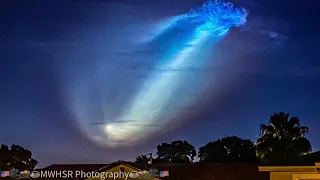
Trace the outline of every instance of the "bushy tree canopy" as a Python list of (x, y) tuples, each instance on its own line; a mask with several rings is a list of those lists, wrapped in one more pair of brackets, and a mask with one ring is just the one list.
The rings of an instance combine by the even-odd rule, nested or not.
[(0, 150), (0, 169), (5, 170), (17, 169), (22, 170), (31, 170), (35, 168), (35, 166), (39, 163), (34, 159), (32, 157), (32, 152), (18, 145), (13, 144), (9, 150), (9, 147), (7, 146), (2, 144)]
[(162, 162), (182, 163), (188, 163), (193, 162), (194, 158), (196, 155), (196, 151), (193, 145), (186, 141), (174, 141), (170, 143), (163, 143), (157, 146), (157, 150), (158, 160)]
[(306, 137), (306, 135), (308, 132), (308, 127), (300, 125), (300, 121), (298, 117), (289, 117), (289, 113), (280, 112), (275, 114), (270, 117), (268, 124), (262, 124), (260, 128), (261, 131), (260, 136), (257, 141), (257, 156), (264, 162), (275, 164), (281, 164), (291, 162), (295, 160), (299, 156), (310, 153), (312, 149), (311, 145), (309, 141)]
[(254, 145), (252, 141), (247, 139), (243, 139), (239, 137), (233, 136), (229, 137), (228, 137), (216, 140), (217, 141), (210, 142), (204, 146), (200, 148), (199, 149), (198, 157), (199, 157), (201, 162), (257, 162), (256, 152), (255, 149)]

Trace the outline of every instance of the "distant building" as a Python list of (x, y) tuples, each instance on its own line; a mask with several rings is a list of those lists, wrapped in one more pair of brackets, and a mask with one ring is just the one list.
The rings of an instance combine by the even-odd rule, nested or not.
[[(169, 171), (169, 177), (161, 178), (159, 179), (168, 180), (269, 180), (269, 172), (259, 172), (258, 164), (252, 163), (202, 163), (198, 162), (196, 163), (184, 163), (162, 164), (157, 164), (149, 165), (149, 168), (152, 168), (161, 170), (165, 170)], [(140, 168), (145, 169), (141, 165)]]
[[(85, 173), (88, 172), (95, 172), (99, 173), (108, 172), (122, 172), (126, 173), (135, 172), (142, 172), (147, 171), (150, 169), (157, 169), (160, 171), (169, 171), (169, 177), (153, 178), (142, 178), (145, 180), (220, 180), (320, 180), (320, 163), (315, 163), (320, 161), (320, 152), (316, 152), (302, 157), (294, 164), (287, 166), (261, 166), (261, 164), (249, 163), (199, 163), (201, 162), (193, 163), (179, 163), (141, 164), (137, 164), (123, 161), (119, 161), (109, 164), (55, 164), (39, 170), (39, 172), (44, 171), (61, 172), (66, 171), (71, 172), (75, 172), (80, 170)], [(48, 176), (36, 179), (40, 180), (45, 179), (60, 180), (64, 179), (83, 180), (88, 180), (101, 179), (99, 178), (77, 178), (73, 177), (53, 178), (48, 178), (49, 174), (44, 174), (43, 172), (42, 176)], [(127, 177), (128, 180), (137, 178), (131, 177)], [(60, 176), (64, 174), (59, 173)], [(119, 177), (118, 179), (125, 179)], [(113, 177), (108, 179), (114, 179)]]
[[(128, 172), (135, 171), (140, 172), (144, 170), (154, 169), (158, 169), (160, 171), (169, 171), (169, 177), (153, 178), (142, 178), (145, 180), (207, 180), (269, 180), (269, 173), (263, 172), (259, 172), (258, 168), (258, 164), (249, 164), (227, 163), (223, 164), (219, 163), (203, 163), (165, 164), (152, 164), (138, 165), (133, 163), (127, 162), (119, 161), (111, 164), (58, 164), (49, 166), (40, 170), (47, 171), (61, 171), (65, 170), (72, 171), (82, 170), (88, 172), (94, 171), (97, 172), (117, 172), (121, 171)], [(53, 180), (67, 179), (69, 178), (49, 178)], [(73, 177), (68, 179), (79, 180)], [(92, 180), (95, 178), (87, 178), (87, 180)], [(134, 179), (136, 178), (128, 178), (128, 180)], [(47, 178), (41, 178), (44, 179), (49, 179)], [(39, 180), (41, 179), (37, 178)]]
[(301, 157), (295, 160), (296, 161), (287, 166), (260, 166), (259, 169), (260, 172), (266, 172), (270, 174), (270, 180), (320, 180), (320, 151), (318, 151)]
[(320, 163), (315, 163), (315, 165), (311, 166), (263, 166), (259, 167), (259, 171), (262, 172), (269, 172), (270, 174), (270, 180), (320, 180)]

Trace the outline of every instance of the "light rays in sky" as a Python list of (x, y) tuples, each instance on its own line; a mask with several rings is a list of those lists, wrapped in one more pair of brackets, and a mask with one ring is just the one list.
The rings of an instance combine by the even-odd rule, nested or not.
[[(131, 100), (123, 110), (121, 114), (111, 120), (107, 118), (103, 119), (103, 134), (91, 134), (87, 133), (93, 140), (108, 146), (116, 146), (131, 145), (153, 133), (161, 130), (164, 126), (170, 122), (175, 114), (180, 113), (179, 109), (171, 110), (167, 108), (173, 104), (189, 104), (196, 103), (195, 100), (189, 101), (189, 95), (185, 93), (192, 83), (190, 78), (181, 74), (180, 71), (184, 71), (189, 67), (204, 68), (208, 60), (213, 58), (206, 56), (208, 50), (214, 47), (215, 44), (224, 37), (233, 26), (237, 27), (245, 23), (246, 17), (249, 13), (244, 9), (235, 9), (232, 4), (218, 1), (209, 1), (199, 8), (195, 9), (188, 13), (176, 17), (170, 18), (161, 23), (162, 26), (154, 32), (152, 37), (142, 42), (151, 47), (151, 45), (161, 52), (161, 56), (156, 59), (150, 59), (154, 64), (154, 70), (151, 71)], [(200, 86), (195, 88), (201, 89), (201, 82), (205, 80), (200, 76), (192, 79)], [(84, 117), (85, 112), (75, 112), (78, 117)], [(82, 119), (78, 121), (82, 123), (87, 120)], [(159, 69), (165, 70), (159, 74)], [(209, 48), (206, 46), (213, 46)]]
[[(164, 59), (159, 60), (162, 62), (159, 68), (168, 69), (180, 69), (185, 66), (192, 63), (192, 61), (204, 61), (202, 60), (195, 59), (192, 53), (196, 53), (197, 49), (201, 48), (204, 43), (209, 40), (215, 41), (227, 34), (231, 26), (235, 25), (237, 26), (244, 23), (246, 14), (244, 11), (234, 10), (236, 11), (229, 11), (233, 8), (231, 4), (220, 4), (217, 2), (210, 1), (201, 8), (195, 10), (188, 14), (176, 17), (167, 21), (161, 29), (163, 33), (171, 27), (174, 26), (179, 26), (179, 23), (186, 23), (186, 25), (182, 25), (182, 28), (191, 28), (196, 25), (195, 29), (187, 41), (184, 40), (187, 36), (183, 39), (178, 39), (182, 45), (175, 55), (168, 60), (164, 53)], [(159, 126), (152, 130), (161, 130), (164, 119), (157, 119), (154, 113), (158, 111), (163, 107), (168, 106), (168, 104), (175, 94), (178, 87), (182, 85), (179, 73), (175, 72), (169, 72), (156, 76), (151, 76), (146, 81), (126, 112), (128, 112), (129, 116), (119, 118), (121, 119), (129, 118), (125, 123), (118, 123), (116, 122), (107, 124), (105, 130), (110, 144), (117, 141), (121, 141), (125, 139), (128, 141), (137, 141), (147, 134), (151, 129), (147, 129), (143, 126), (131, 126), (136, 122), (143, 124), (153, 124), (158, 122)], [(228, 21), (225, 26), (222, 21)], [(226, 9), (220, 9), (222, 5)], [(217, 15), (222, 16), (220, 20)], [(196, 24), (200, 22), (200, 26)], [(162, 33), (158, 32), (159, 36)], [(229, 12), (223, 12), (228, 10)]]
[[(174, 95), (175, 91), (181, 84), (181, 78), (178, 72), (167, 72), (157, 76), (151, 76), (151, 78), (147, 79), (145, 83), (142, 87), (139, 93), (133, 101), (131, 106), (128, 108), (128, 112), (129, 116), (124, 116), (119, 119), (128, 119), (129, 121), (118, 123), (117, 122), (113, 123), (107, 124), (105, 130), (110, 141), (117, 141), (125, 139), (129, 141), (136, 141), (146, 134), (150, 130), (156, 130), (151, 128), (147, 129), (143, 126), (133, 126), (137, 121), (142, 124), (155, 124), (158, 119), (155, 113), (159, 111), (162, 107), (167, 106), (171, 99)], [(189, 42), (186, 43), (185, 48), (181, 49), (179, 53), (175, 56), (173, 60), (168, 61), (162, 68), (167, 69), (177, 69), (184, 66), (189, 61), (193, 61), (190, 59), (191, 53), (195, 51), (195, 49), (201, 47), (200, 45), (213, 33), (211, 29), (207, 28), (208, 24), (204, 24), (196, 29), (191, 37)], [(163, 123), (158, 123), (159, 125), (166, 122), (161, 122)], [(164, 128), (160, 126), (156, 128)]]
[(165, 31), (168, 29), (180, 19), (182, 19), (179, 17), (170, 17), (172, 18), (167, 18), (160, 21), (161, 22), (155, 23), (157, 24), (156, 26), (151, 32), (147, 37), (141, 38), (140, 42), (143, 43), (148, 43), (152, 41), (160, 35)]

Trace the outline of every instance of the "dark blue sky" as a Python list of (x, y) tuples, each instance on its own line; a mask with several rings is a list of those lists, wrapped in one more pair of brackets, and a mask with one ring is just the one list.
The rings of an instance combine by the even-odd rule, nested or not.
[[(250, 14), (246, 26), (240, 29), (234, 28), (220, 43), (216, 57), (222, 63), (218, 66), (219, 72), (215, 77), (217, 82), (214, 88), (209, 88), (204, 91), (200, 101), (190, 110), (177, 117), (180, 125), (168, 133), (165, 126), (160, 136), (153, 135), (137, 147), (114, 149), (96, 145), (86, 137), (78, 127), (78, 121), (70, 108), (66, 88), (74, 83), (74, 78), (86, 74), (94, 74), (103, 65), (103, 70), (108, 69), (102, 78), (113, 81), (106, 86), (110, 97), (118, 97), (122, 103), (127, 98), (127, 94), (137, 86), (139, 79), (147, 73), (143, 63), (136, 67), (132, 62), (152, 56), (158, 50), (148, 51), (135, 48), (138, 41), (147, 38), (146, 32), (162, 19), (186, 12), (191, 8), (200, 5), (202, 1), (196, 0), (108, 0), (63, 0), (49, 1), (32, 0), (26, 1), (0, 0), (0, 64), (1, 70), (0, 87), (0, 97), (1, 101), (0, 118), (2, 125), (0, 133), (0, 143), (8, 144), (17, 143), (33, 151), (41, 166), (56, 163), (105, 163), (120, 159), (130, 160), (142, 153), (153, 151), (157, 143), (179, 139), (186, 139), (198, 148), (206, 142), (230, 135), (236, 135), (254, 140), (258, 137), (259, 125), (267, 122), (269, 116), (278, 111), (290, 112), (292, 116), (299, 116), (303, 125), (310, 127), (309, 137), (315, 150), (320, 150), (320, 145), (318, 127), (320, 127), (320, 56), (318, 50), (319, 35), (320, 31), (316, 0), (304, 1), (300, 0), (280, 1), (235, 1), (235, 4), (250, 9)], [(112, 111), (117, 111), (118, 101), (109, 98), (113, 103)], [(91, 94), (89, 99), (100, 99)], [(96, 109), (93, 102), (91, 108)], [(99, 86), (94, 91), (100, 91)]]

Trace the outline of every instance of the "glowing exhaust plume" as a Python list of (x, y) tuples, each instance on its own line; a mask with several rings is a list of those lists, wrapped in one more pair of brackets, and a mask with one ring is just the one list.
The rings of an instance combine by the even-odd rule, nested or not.
[[(126, 122), (115, 122), (107, 125), (105, 130), (109, 139), (109, 143), (113, 143), (122, 142), (125, 138), (130, 144), (130, 141), (137, 141), (150, 132), (160, 129), (160, 124), (163, 124), (165, 119), (161, 119), (163, 122), (159, 122), (157, 118), (160, 114), (159, 111), (170, 103), (170, 99), (181, 84), (181, 78), (179, 74), (175, 72), (168, 72), (160, 74), (156, 71), (151, 73), (150, 78), (146, 80), (141, 89), (139, 94), (137, 94), (133, 102), (126, 111), (129, 113), (118, 119)], [(167, 64), (162, 66), (165, 69), (174, 69), (178, 68), (192, 59), (189, 58), (196, 47), (204, 42), (207, 37), (211, 35), (210, 30), (206, 29), (206, 24), (197, 28), (187, 46), (178, 53), (176, 55), (172, 61), (168, 61)], [(138, 122), (142, 126), (134, 126)], [(154, 127), (151, 125), (157, 125)]]
[(248, 13), (246, 9), (243, 8), (235, 9), (232, 3), (227, 3), (220, 1), (209, 1), (200, 7), (195, 9), (192, 9), (189, 13), (178, 16), (171, 18), (165, 20), (159, 24), (161, 26), (154, 32), (155, 36), (159, 35), (162, 32), (182, 21), (187, 21), (194, 24), (201, 23), (207, 23), (209, 26), (214, 25), (211, 29), (218, 32), (219, 28), (224, 29), (228, 29), (234, 26), (238, 27), (245, 24)]
[[(155, 44), (161, 37), (166, 37), (170, 42), (170, 37), (174, 41), (169, 46), (156, 65), (159, 69), (179, 69), (194, 65), (203, 67), (204, 63), (193, 61), (205, 61), (197, 59), (197, 55), (201, 54), (203, 46), (209, 41), (217, 41), (226, 34), (232, 26), (238, 27), (246, 22), (246, 17), (249, 13), (244, 9), (235, 9), (231, 3), (224, 3), (217, 1), (209, 1), (201, 7), (193, 10), (186, 14), (175, 17), (167, 27), (163, 28), (164, 31), (154, 38)], [(124, 140), (128, 143), (132, 143), (148, 135), (148, 133), (160, 130), (163, 128), (161, 125), (166, 123), (167, 118), (161, 117), (161, 111), (164, 107), (169, 106), (170, 100), (179, 92), (179, 87), (183, 86), (185, 81), (179, 73), (173, 71), (160, 74), (155, 70), (141, 87), (140, 91), (132, 102), (125, 111), (128, 115), (119, 117), (119, 122), (108, 123), (104, 129), (109, 139), (105, 142), (109, 145), (116, 145)], [(168, 36), (178, 29), (183, 29), (181, 33), (177, 33), (175, 37)], [(166, 112), (167, 117), (174, 114), (167, 112)], [(178, 101), (183, 101), (183, 99), (174, 98)], [(142, 126), (134, 126), (138, 122)], [(164, 45), (159, 44), (159, 48)]]
[(201, 23), (205, 23), (210, 22), (216, 25), (216, 28), (224, 27), (227, 28), (234, 26), (238, 27), (242, 25), (246, 22), (246, 18), (248, 14), (248, 11), (243, 8), (239, 9), (235, 9), (232, 3), (224, 3), (220, 1), (209, 1), (206, 3), (201, 7), (193, 10), (187, 14), (183, 15), (180, 17), (196, 23), (200, 22)]
[(74, 111), (81, 125), (80, 127), (90, 138), (99, 143), (110, 146), (129, 145), (145, 138), (151, 133), (159, 131), (164, 128), (163, 125), (169, 123), (175, 115), (179, 114), (182, 110), (181, 108), (172, 109), (171, 106), (188, 105), (196, 103), (196, 99), (191, 100), (187, 92), (193, 88), (201, 89), (202, 82), (204, 82), (204, 78), (198, 75), (190, 74), (187, 70), (189, 67), (204, 68), (208, 60), (213, 58), (207, 54), (215, 44), (225, 36), (232, 27), (237, 27), (243, 25), (246, 21), (248, 13), (245, 9), (240, 9), (234, 8), (232, 4), (219, 1), (209, 1), (202, 6), (185, 14), (177, 16), (167, 21), (165, 25), (150, 41), (145, 44), (146, 47), (154, 47), (161, 55), (155, 59), (150, 59), (154, 64), (154, 69), (149, 74), (138, 90), (136, 94), (133, 94), (133, 98), (123, 110), (121, 115), (110, 121), (110, 119), (104, 119), (104, 134), (90, 133), (85, 122), (88, 122), (87, 115), (79, 103), (73, 102)]

